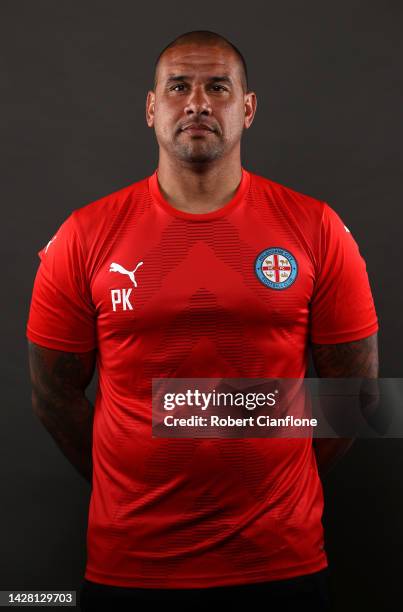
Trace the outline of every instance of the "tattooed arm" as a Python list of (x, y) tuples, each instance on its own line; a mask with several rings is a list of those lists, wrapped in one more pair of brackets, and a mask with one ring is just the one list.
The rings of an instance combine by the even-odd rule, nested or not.
[[(319, 377), (328, 378), (340, 377), (345, 378), (353, 377), (360, 378), (378, 378), (378, 352), (377, 333), (364, 339), (346, 343), (322, 345), (312, 344), (312, 355), (315, 368)], [(347, 438), (315, 438), (313, 443), (320, 475), (323, 476), (353, 444), (353, 439)]]
[(80, 353), (64, 352), (43, 347), (28, 341), (30, 374), (32, 387), (32, 405), (34, 411), (69, 461), (73, 464), (84, 478), (91, 483), (92, 477), (92, 441), (93, 407), (85, 395), (85, 390), (92, 378), (95, 367), (96, 350)]

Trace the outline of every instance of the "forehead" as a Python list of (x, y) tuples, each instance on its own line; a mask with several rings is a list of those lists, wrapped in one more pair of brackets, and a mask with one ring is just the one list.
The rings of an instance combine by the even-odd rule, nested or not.
[(162, 79), (173, 73), (184, 74), (191, 76), (194, 74), (227, 74), (235, 77), (236, 74), (239, 70), (239, 61), (234, 51), (230, 47), (207, 45), (187, 44), (173, 47), (167, 50), (163, 55), (160, 60), (158, 68), (158, 76)]

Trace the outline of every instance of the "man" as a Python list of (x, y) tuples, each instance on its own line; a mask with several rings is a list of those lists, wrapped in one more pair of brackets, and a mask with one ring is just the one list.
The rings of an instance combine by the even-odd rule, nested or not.
[[(81, 599), (82, 610), (129, 609), (137, 603), (149, 601), (196, 608), (214, 604), (252, 604), (262, 597), (270, 609), (328, 610), (322, 523), (323, 497), (318, 471), (329, 467), (350, 442), (303, 439), (173, 439), (151, 438), (151, 380), (158, 377), (303, 378), (307, 367), (307, 350), (310, 343), (319, 377), (377, 377), (377, 321), (364, 261), (352, 236), (335, 212), (325, 203), (251, 173), (241, 166), (240, 145), (243, 131), (251, 126), (256, 110), (256, 94), (248, 89), (246, 65), (239, 51), (227, 40), (213, 32), (197, 31), (181, 35), (164, 49), (156, 63), (154, 89), (147, 94), (146, 121), (155, 132), (159, 147), (158, 169), (149, 177), (74, 211), (40, 252), (41, 263), (36, 276), (27, 329), (34, 409), (67, 457), (92, 484), (88, 531), (88, 557)], [(85, 393), (97, 361), (99, 381), (94, 413)]]

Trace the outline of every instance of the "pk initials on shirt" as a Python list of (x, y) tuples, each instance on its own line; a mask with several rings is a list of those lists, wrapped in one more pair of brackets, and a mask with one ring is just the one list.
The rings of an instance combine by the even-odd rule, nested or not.
[(133, 307), (129, 300), (130, 295), (132, 291), (132, 287), (128, 289), (111, 289), (111, 298), (113, 309), (113, 311), (116, 311), (116, 306), (121, 305), (123, 310), (133, 310)]

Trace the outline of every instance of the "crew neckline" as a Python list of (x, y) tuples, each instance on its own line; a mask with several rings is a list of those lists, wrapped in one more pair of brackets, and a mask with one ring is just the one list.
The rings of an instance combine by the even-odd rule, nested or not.
[(158, 180), (158, 167), (148, 179), (149, 192), (155, 201), (167, 212), (173, 216), (188, 220), (199, 221), (203, 221), (220, 218), (226, 215), (230, 212), (241, 202), (248, 192), (250, 185), (250, 174), (245, 168), (241, 167), (242, 173), (241, 180), (234, 195), (230, 201), (224, 204), (216, 210), (205, 213), (192, 213), (177, 209), (165, 199), (161, 192)]

